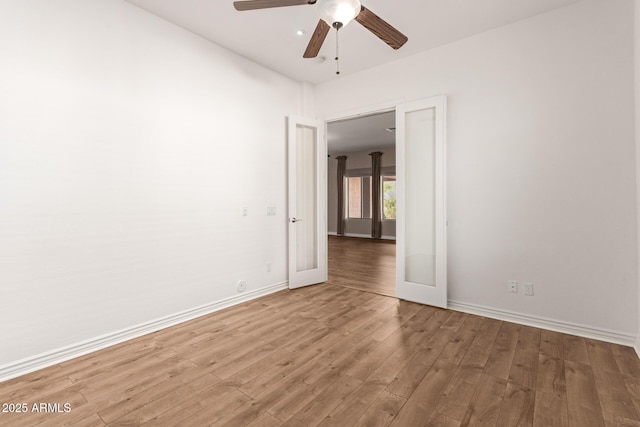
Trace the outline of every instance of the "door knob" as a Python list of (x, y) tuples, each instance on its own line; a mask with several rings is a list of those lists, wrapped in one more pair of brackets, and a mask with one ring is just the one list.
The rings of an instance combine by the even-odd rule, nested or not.
[(292, 223), (301, 222), (302, 220), (303, 219), (291, 218), (290, 220)]

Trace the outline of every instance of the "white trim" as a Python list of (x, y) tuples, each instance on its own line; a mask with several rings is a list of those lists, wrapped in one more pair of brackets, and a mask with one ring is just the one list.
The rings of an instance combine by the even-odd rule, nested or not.
[(400, 98), (390, 102), (379, 103), (364, 107), (349, 110), (337, 113), (333, 113), (323, 117), (321, 119), (327, 123), (351, 119), (371, 115), (394, 111), (397, 104), (405, 102), (405, 98)]
[(640, 336), (639, 336), (634, 347), (637, 354), (640, 359)]
[[(482, 316), (486, 317), (554, 331), (599, 340), (620, 344), (633, 347), (636, 343), (636, 336), (632, 334), (600, 328), (569, 322), (532, 315), (520, 313), (473, 304), (450, 300), (448, 302), (448, 308), (453, 310)], [(636, 344), (636, 351), (638, 351), (638, 347)]]
[(288, 289), (287, 281), (268, 286), (184, 311), (148, 322), (57, 349), (26, 358), (0, 366), (0, 383), (4, 381), (88, 354), (114, 345), (206, 315), (214, 312), (282, 290)]
[[(347, 233), (346, 233), (342, 236), (346, 237), (365, 238), (371, 239), (371, 235), (367, 234)], [(383, 236), (385, 235), (381, 236), (381, 239), (386, 240), (396, 240), (396, 236)], [(334, 232), (330, 231), (326, 234), (334, 236), (338, 236), (337, 232)]]

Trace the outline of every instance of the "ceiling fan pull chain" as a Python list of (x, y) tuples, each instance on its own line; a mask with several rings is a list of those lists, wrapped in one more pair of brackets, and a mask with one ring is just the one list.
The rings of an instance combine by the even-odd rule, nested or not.
[(335, 58), (336, 62), (336, 66), (337, 72), (336, 70), (336, 75), (340, 75), (339, 58), (339, 26), (336, 26), (336, 56)]

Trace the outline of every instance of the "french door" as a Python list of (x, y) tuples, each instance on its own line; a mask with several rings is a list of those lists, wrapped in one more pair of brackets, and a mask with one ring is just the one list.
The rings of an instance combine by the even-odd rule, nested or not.
[(446, 221), (446, 188), (445, 183), (446, 167), (446, 96), (439, 96), (396, 106), (396, 195), (397, 199), (396, 276), (396, 290), (398, 298), (421, 303), (446, 308), (447, 304)]
[(289, 288), (296, 288), (327, 281), (328, 276), (327, 253), (327, 208), (326, 204), (327, 150), (325, 135), (325, 123), (300, 117), (289, 116), (288, 121), (288, 218)]

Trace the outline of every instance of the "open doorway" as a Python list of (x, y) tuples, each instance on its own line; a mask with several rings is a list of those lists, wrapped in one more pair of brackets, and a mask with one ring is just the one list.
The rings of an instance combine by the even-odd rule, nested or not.
[[(395, 111), (390, 111), (330, 122), (327, 126), (328, 163), (327, 168), (328, 175), (327, 204), (329, 283), (390, 296), (396, 296), (396, 184)], [(372, 165), (372, 153), (377, 153), (380, 160), (380, 178), (374, 177)], [(344, 176), (339, 184), (338, 172), (340, 158), (344, 165)], [(379, 232), (372, 231), (372, 224), (379, 215)], [(379, 214), (375, 214), (375, 204), (379, 207)], [(379, 191), (374, 191), (374, 186), (378, 186)], [(339, 227), (341, 220), (344, 227)]]

